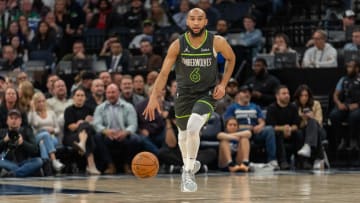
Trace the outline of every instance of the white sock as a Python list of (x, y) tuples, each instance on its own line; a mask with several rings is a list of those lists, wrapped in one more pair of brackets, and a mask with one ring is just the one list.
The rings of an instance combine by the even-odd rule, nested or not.
[(178, 143), (182, 156), (184, 166), (186, 169), (188, 153), (186, 144), (187, 142), (187, 131), (185, 130), (186, 131), (181, 131), (179, 127), (178, 130)]
[(185, 170), (189, 171), (193, 170), (195, 161), (196, 161), (197, 156), (200, 144), (200, 136), (199, 134), (202, 127), (205, 123), (207, 119), (208, 115), (202, 115), (192, 113), (188, 121), (187, 127), (187, 131), (188, 135), (186, 142), (188, 143), (186, 144), (188, 153), (187, 163), (185, 167)]

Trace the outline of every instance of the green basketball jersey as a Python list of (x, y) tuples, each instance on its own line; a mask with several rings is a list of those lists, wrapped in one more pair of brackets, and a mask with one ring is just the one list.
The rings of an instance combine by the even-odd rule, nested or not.
[(205, 30), (205, 39), (201, 45), (197, 48), (195, 48), (191, 45), (189, 40), (187, 34), (185, 33), (179, 37), (180, 47), (180, 53), (176, 61), (175, 69), (178, 86), (179, 89), (185, 89), (191, 92), (202, 92), (207, 91), (215, 86), (217, 81), (218, 73), (217, 62), (213, 45), (214, 35)]

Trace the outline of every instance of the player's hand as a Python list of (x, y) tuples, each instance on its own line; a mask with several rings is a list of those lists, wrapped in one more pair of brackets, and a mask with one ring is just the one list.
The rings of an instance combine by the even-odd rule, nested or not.
[(224, 86), (220, 84), (216, 86), (213, 93), (213, 98), (217, 100), (222, 99), (220, 98), (224, 97), (225, 93), (225, 86)]
[(161, 109), (157, 98), (155, 97), (157, 96), (150, 96), (150, 98), (148, 104), (145, 109), (143, 113), (143, 115), (147, 120), (152, 121), (155, 119), (155, 110), (157, 110), (160, 115), (161, 113)]

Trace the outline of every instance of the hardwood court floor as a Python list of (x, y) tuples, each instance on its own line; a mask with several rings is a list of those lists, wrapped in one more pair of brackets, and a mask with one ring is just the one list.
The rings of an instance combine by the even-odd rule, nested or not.
[(276, 172), (229, 175), (225, 173), (219, 173), (204, 175), (197, 175), (197, 181), (199, 190), (195, 193), (181, 193), (179, 189), (180, 180), (179, 175), (161, 175), (155, 178), (142, 180), (129, 176), (72, 177), (29, 178), (23, 179), (14, 178), (0, 179), (0, 202), (12, 203), (13, 202), (33, 202), (50, 203), (54, 202), (67, 203), (97, 203), (134, 202), (195, 203), (261, 202), (355, 202), (359, 202), (360, 192), (360, 172), (356, 171), (338, 171), (333, 170), (321, 173), (305, 172)]

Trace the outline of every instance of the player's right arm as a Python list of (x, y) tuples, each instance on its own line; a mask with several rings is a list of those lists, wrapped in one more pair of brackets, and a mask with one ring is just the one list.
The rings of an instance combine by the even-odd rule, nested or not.
[(161, 92), (165, 86), (168, 79), (168, 76), (171, 70), (171, 69), (175, 63), (180, 51), (180, 43), (178, 39), (177, 39), (169, 46), (168, 51), (168, 52), (165, 58), (160, 72), (154, 84), (153, 90), (150, 96), (148, 104), (143, 113), (144, 117), (150, 121), (154, 120), (155, 118), (155, 110), (157, 110), (160, 114), (160, 106), (158, 102), (158, 97)]

